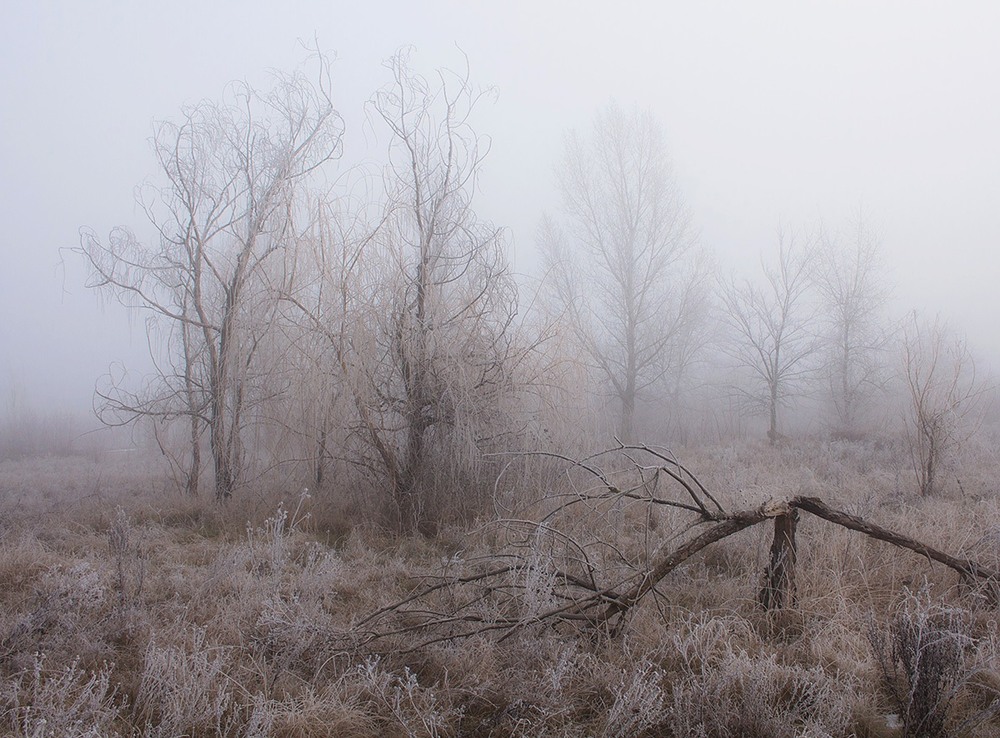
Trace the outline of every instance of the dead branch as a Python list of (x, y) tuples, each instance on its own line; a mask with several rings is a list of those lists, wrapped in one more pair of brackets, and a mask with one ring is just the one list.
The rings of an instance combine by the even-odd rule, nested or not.
[(796, 497), (789, 502), (789, 506), (804, 510), (816, 516), (846, 528), (860, 532), (871, 537), (914, 552), (949, 567), (957, 572), (965, 579), (986, 579), (1000, 581), (1000, 574), (969, 559), (962, 559), (951, 556), (921, 542), (881, 527), (856, 516), (831, 508), (818, 498), (810, 497)]
[(600, 625), (607, 623), (613, 617), (624, 614), (635, 605), (668, 574), (693, 555), (711, 544), (778, 514), (773, 507), (763, 506), (755, 510), (737, 513), (726, 520), (717, 524), (661, 559), (652, 570), (644, 574), (639, 582), (623, 597), (612, 603), (595, 622)]
[[(646, 504), (666, 503), (693, 513), (687, 531), (696, 530), (685, 542), (637, 561), (630, 561), (600, 525), (589, 526), (580, 539), (558, 528), (555, 518), (566, 513), (571, 504), (560, 501), (552, 511), (539, 510), (539, 518), (502, 521), (509, 533), (520, 532), (507, 542), (507, 549), (488, 557), (483, 570), (448, 575), (359, 620), (354, 628), (367, 627), (362, 643), (371, 644), (400, 634), (426, 633), (426, 637), (406, 650), (418, 650), (426, 645), (495, 633), (500, 641), (523, 629), (541, 624), (596, 628), (614, 635), (622, 630), (628, 614), (673, 571), (706, 547), (765, 520), (776, 519), (775, 537), (759, 603), (766, 609), (792, 606), (795, 587), (795, 523), (800, 509), (831, 523), (908, 550), (953, 569), (965, 580), (979, 579), (1000, 582), (1000, 574), (971, 560), (952, 556), (919, 541), (834, 508), (815, 497), (798, 497), (770, 502), (753, 509), (728, 514), (690, 471), (666, 455), (643, 446), (620, 446), (591, 456), (583, 463), (566, 459), (573, 469), (581, 469), (597, 482), (590, 490), (578, 489), (572, 496), (576, 501), (594, 503), (594, 515), (610, 498)], [(631, 488), (617, 481), (623, 470), (606, 471), (594, 463), (603, 453), (617, 453), (625, 457), (642, 480), (645, 472), (664, 473), (678, 485), (681, 498), (690, 497), (695, 505), (637, 491), (647, 482)], [(614, 564), (601, 566), (587, 551), (596, 547), (618, 554)], [(650, 467), (638, 462), (638, 452), (647, 453), (656, 460)]]

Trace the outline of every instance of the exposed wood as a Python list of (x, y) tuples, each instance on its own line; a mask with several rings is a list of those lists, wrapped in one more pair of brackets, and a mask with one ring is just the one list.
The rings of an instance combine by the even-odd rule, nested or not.
[(774, 518), (774, 536), (770, 552), (770, 560), (764, 576), (764, 581), (759, 599), (761, 606), (766, 610), (781, 609), (793, 605), (795, 593), (795, 574), (796, 552), (795, 535), (798, 519), (798, 509), (792, 508), (788, 513)]

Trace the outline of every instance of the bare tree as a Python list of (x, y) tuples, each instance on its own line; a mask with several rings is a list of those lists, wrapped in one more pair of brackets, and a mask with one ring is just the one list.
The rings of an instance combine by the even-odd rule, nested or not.
[(852, 225), (852, 230), (847, 239), (824, 233), (815, 271), (822, 315), (825, 323), (824, 357), (829, 395), (835, 415), (834, 431), (850, 438), (858, 433), (864, 410), (869, 405), (874, 393), (883, 387), (886, 379), (884, 357), (890, 337), (882, 322), (882, 312), (889, 294), (882, 275), (881, 246), (879, 236), (861, 213)]
[(940, 471), (951, 453), (970, 433), (969, 421), (978, 407), (986, 388), (976, 375), (975, 363), (964, 339), (952, 333), (946, 325), (936, 318), (931, 324), (914, 315), (904, 330), (902, 370), (908, 393), (906, 424), (912, 461), (921, 495), (931, 495), (937, 490)]
[[(282, 279), (281, 252), (294, 242), (297, 193), (315, 171), (339, 154), (343, 125), (331, 102), (327, 61), (317, 53), (318, 71), (315, 81), (301, 74), (276, 74), (274, 88), (263, 93), (242, 82), (231, 87), (221, 103), (203, 102), (183, 110), (180, 122), (160, 123), (152, 144), (166, 186), (146, 192), (141, 202), (159, 237), (155, 244), (143, 244), (128, 228), (115, 228), (106, 244), (91, 230), (82, 230), (80, 251), (91, 270), (90, 286), (115, 294), (124, 304), (145, 311), (157, 368), (141, 390), (133, 392), (114, 380), (100, 395), (104, 422), (126, 424), (144, 416), (161, 422), (185, 417), (189, 424), (190, 457), (186, 485), (194, 493), (199, 484), (201, 438), (207, 430), (217, 498), (228, 498), (242, 478), (245, 460), (244, 435), (253, 407), (271, 392), (260, 366), (259, 348), (275, 322), (275, 281)], [(164, 336), (165, 349), (155, 345)]]
[(722, 347), (737, 363), (739, 367), (750, 371), (752, 376), (750, 385), (737, 388), (752, 408), (764, 410), (768, 416), (768, 438), (773, 445), (779, 438), (779, 409), (803, 389), (804, 382), (814, 371), (809, 361), (819, 347), (812, 329), (813, 312), (808, 303), (812, 249), (811, 244), (799, 244), (794, 236), (787, 237), (779, 230), (777, 260), (773, 266), (762, 262), (764, 278), (762, 283), (731, 279), (721, 284), (720, 295), (725, 311), (725, 318), (733, 334)]
[(474, 90), (467, 76), (441, 72), (434, 84), (408, 70), (406, 54), (401, 52), (388, 63), (394, 82), (375, 95), (371, 105), (374, 122), (383, 124), (389, 133), (389, 162), (384, 173), (384, 211), (367, 235), (332, 223), (324, 252), (334, 255), (327, 264), (327, 294), (290, 295), (326, 339), (342, 385), (353, 399), (354, 411), (343, 436), (358, 454), (353, 462), (375, 475), (379, 488), (388, 490), (394, 527), (401, 533), (432, 530), (443, 512), (440, 505), (462, 506), (468, 499), (434, 499), (459, 467), (476, 463), (484, 446), (501, 431), (502, 405), (509, 386), (516, 294), (508, 269), (503, 231), (477, 218), (471, 204), (484, 151), (468, 119), (482, 95)]
[(559, 179), (567, 225), (565, 233), (556, 222), (544, 220), (539, 235), (558, 304), (569, 313), (583, 351), (603, 379), (608, 382), (622, 409), (618, 432), (624, 440), (632, 438), (637, 400), (653, 387), (669, 379), (676, 387), (699, 345), (690, 339), (704, 326), (705, 305), (709, 292), (705, 264), (696, 257), (696, 238), (674, 177), (661, 130), (650, 113), (626, 113), (613, 103), (597, 115), (591, 137), (586, 141), (573, 132), (567, 137)]

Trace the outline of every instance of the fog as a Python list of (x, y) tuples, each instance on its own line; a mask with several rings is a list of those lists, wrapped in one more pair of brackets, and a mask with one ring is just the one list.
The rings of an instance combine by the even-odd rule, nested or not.
[(89, 412), (95, 379), (117, 361), (140, 373), (149, 365), (143, 321), (83, 287), (87, 274), (79, 257), (65, 251), (77, 245), (81, 225), (104, 235), (119, 223), (149, 234), (133, 190), (157, 174), (149, 143), (154, 120), (175, 119), (184, 104), (217, 97), (232, 79), (264, 84), (268, 69), (292, 69), (306, 57), (302, 39), (334, 55), (334, 102), (346, 123), (345, 147), (357, 160), (376, 156), (379, 150), (366, 119), (364, 102), (390, 79), (382, 61), (407, 44), (414, 47), (411, 65), (426, 76), (441, 66), (469, 70), (473, 84), (496, 87), (497, 102), (480, 106), (472, 123), (493, 142), (479, 181), (478, 214), (508, 229), (517, 272), (538, 275), (537, 228), (543, 212), (560, 210), (555, 171), (566, 130), (588, 131), (597, 110), (610, 101), (651, 110), (664, 129), (678, 182), (701, 242), (723, 272), (753, 269), (761, 252), (774, 248), (777, 225), (839, 225), (862, 209), (881, 234), (895, 317), (917, 308), (965, 330), (981, 363), (996, 366), (1000, 351), (995, 321), (1000, 311), (1000, 208), (1000, 107), (998, 26), (1000, 10), (994, 3), (626, 3), (614, 11), (605, 3), (511, 2), (491, 11), (473, 3), (295, 3), (289, 8), (260, 2), (139, 4), (91, 3), (4, 3), (0, 9), (0, 198), (5, 216), (0, 261), (0, 414), (15, 405), (76, 414)]

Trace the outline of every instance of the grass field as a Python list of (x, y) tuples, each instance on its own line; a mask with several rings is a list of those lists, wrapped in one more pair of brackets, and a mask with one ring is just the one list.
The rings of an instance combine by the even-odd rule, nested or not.
[[(559, 577), (587, 556), (599, 581), (629, 582), (677, 544), (697, 533), (687, 511), (582, 494), (580, 479), (553, 465), (543, 489), (524, 491), (547, 499), (517, 508), (520, 523), (487, 515), (429, 538), (392, 538), (363, 516), (364, 505), (337, 490), (245, 492), (226, 507), (177, 495), (153, 459), (91, 457), (9, 459), (0, 465), (0, 729), (13, 736), (761, 736), (999, 735), (1000, 647), (996, 591), (989, 585), (963, 586), (954, 572), (913, 554), (804, 515), (799, 525), (795, 606), (765, 613), (757, 601), (770, 544), (770, 526), (760, 524), (710, 546), (666, 576), (614, 631), (546, 615), (567, 596)], [(754, 444), (685, 450), (683, 460), (728, 510), (748, 509), (765, 501), (804, 493), (945, 551), (1000, 569), (1000, 509), (996, 457), (986, 445), (970, 451), (936, 498), (917, 498), (904, 448), (892, 443), (818, 441), (773, 448)], [(573, 490), (581, 502), (535, 526), (564, 491)], [(500, 562), (510, 566), (489, 588), (472, 579)], [(390, 606), (435, 583), (448, 584), (395, 608)]]

